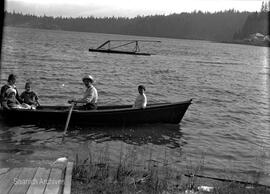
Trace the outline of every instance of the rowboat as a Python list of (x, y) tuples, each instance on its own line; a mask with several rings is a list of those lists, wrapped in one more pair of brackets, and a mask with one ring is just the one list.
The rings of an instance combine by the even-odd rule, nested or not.
[[(80, 107), (74, 107), (71, 117), (70, 122), (72, 124), (103, 125), (125, 125), (132, 124), (155, 123), (164, 123), (179, 124), (188, 108), (191, 103), (192, 99), (191, 100), (174, 103), (167, 103), (149, 104), (145, 109), (141, 109), (133, 108), (132, 105), (102, 106), (98, 106), (97, 110), (81, 110)], [(0, 111), (1, 118), (7, 121), (18, 121), (31, 122), (35, 121), (46, 122), (53, 122), (62, 123), (66, 122), (70, 107), (71, 106), (41, 106), (34, 110), (30, 109), (14, 109), (10, 110), (2, 109)]]
[[(152, 54), (148, 53), (140, 52), (139, 43), (140, 42), (160, 42), (160, 41), (142, 40), (108, 40), (96, 48), (89, 48), (89, 52), (99, 52), (103, 53), (120, 54), (138, 55), (150, 56)], [(132, 51), (128, 50), (116, 50), (116, 48), (124, 47), (132, 44), (134, 44), (135, 45), (133, 50)], [(122, 43), (120, 45), (116, 45), (112, 46), (112, 42), (118, 42)]]

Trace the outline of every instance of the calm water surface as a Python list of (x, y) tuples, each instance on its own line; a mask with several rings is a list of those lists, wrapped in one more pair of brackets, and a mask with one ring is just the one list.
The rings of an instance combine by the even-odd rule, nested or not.
[[(175, 102), (193, 98), (193, 102), (180, 125), (149, 125), (126, 127), (113, 127), (71, 126), (67, 137), (62, 143), (62, 134), (64, 126), (51, 125), (45, 120), (42, 124), (28, 125), (6, 124), (0, 119), (0, 167), (8, 167), (26, 165), (38, 165), (54, 161), (58, 157), (68, 156), (73, 161), (76, 153), (86, 156), (89, 152), (98, 155), (106, 149), (112, 162), (119, 162), (119, 153), (131, 150), (136, 152), (138, 162), (148, 160), (150, 155), (153, 160), (160, 161), (168, 160), (172, 167), (185, 170), (186, 165), (204, 163), (204, 174), (209, 176), (226, 177), (252, 181), (256, 175), (260, 174), (260, 182), (264, 184), (270, 184), (270, 149), (269, 78), (269, 48), (241, 45), (225, 44), (202, 41), (127, 36), (104, 34), (28, 29), (7, 27), (5, 30), (1, 71), (1, 86), (5, 83), (9, 73), (14, 73), (18, 75), (17, 86), (21, 93), (28, 78), (34, 82), (33, 89), (39, 96), (41, 104), (63, 105), (71, 98), (78, 98), (83, 90), (81, 78), (86, 73), (92, 74), (96, 79), (96, 86), (99, 92), (99, 104), (128, 104), (133, 102), (137, 94), (137, 85), (142, 84), (146, 85), (149, 103), (158, 102)], [(108, 39), (132, 39), (161, 40), (161, 43), (142, 43), (141, 51), (157, 53), (149, 57), (143, 56), (101, 54), (88, 52), (88, 48), (96, 47)]]

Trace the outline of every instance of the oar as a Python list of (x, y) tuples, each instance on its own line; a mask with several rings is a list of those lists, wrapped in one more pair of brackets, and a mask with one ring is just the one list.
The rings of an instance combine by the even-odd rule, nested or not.
[(63, 135), (65, 135), (67, 131), (69, 123), (73, 109), (75, 103), (73, 102), (71, 105), (67, 119), (64, 131)]

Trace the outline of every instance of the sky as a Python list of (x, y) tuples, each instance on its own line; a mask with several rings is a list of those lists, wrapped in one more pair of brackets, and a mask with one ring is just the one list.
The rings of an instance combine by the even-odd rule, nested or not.
[(6, 5), (5, 9), (8, 11), (12, 11), (30, 14), (39, 15), (73, 17), (85, 17), (89, 16), (100, 17), (130, 17), (130, 18), (138, 16), (155, 15), (167, 15), (175, 13), (190, 12), (195, 10), (199, 11), (208, 12), (222, 11), (232, 9), (240, 11), (259, 11), (263, 0), (6, 0)]

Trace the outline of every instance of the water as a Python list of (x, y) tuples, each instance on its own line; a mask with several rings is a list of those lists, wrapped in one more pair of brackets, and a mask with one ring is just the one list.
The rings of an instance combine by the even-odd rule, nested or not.
[[(128, 127), (89, 127), (71, 126), (65, 142), (61, 141), (64, 126), (51, 125), (46, 122), (38, 125), (8, 125), (0, 122), (0, 167), (8, 167), (26, 165), (40, 165), (53, 161), (59, 157), (67, 156), (73, 161), (76, 153), (83, 155), (92, 152), (99, 155), (102, 149), (108, 149), (111, 161), (117, 162), (119, 158), (119, 153), (129, 149), (135, 150), (138, 156), (138, 161), (148, 160), (150, 154), (155, 161), (169, 160), (172, 167), (185, 170), (187, 165), (191, 163), (196, 165), (204, 161), (204, 175), (251, 181), (260, 173), (260, 184), (270, 184), (270, 145), (269, 82), (269, 48), (241, 45), (225, 44), (202, 41), (116, 35), (30, 29), (6, 27), (4, 36), (3, 55), (1, 70), (1, 84), (4, 84), (9, 73), (18, 74), (17, 86), (21, 93), (28, 78), (34, 82), (33, 89), (39, 96), (41, 104), (64, 105), (69, 99), (79, 97), (84, 88), (81, 82), (81, 77), (87, 72), (95, 77), (97, 90), (99, 91), (99, 104), (128, 104), (133, 102), (137, 94), (137, 85), (142, 84), (146, 86), (146, 94), (150, 103), (157, 102), (176, 102), (193, 98), (193, 103), (189, 108), (180, 125), (148, 125)], [(149, 57), (145, 56), (117, 55), (88, 52), (88, 48), (97, 46), (109, 39), (132, 39), (161, 40), (163, 43), (143, 43), (140, 51), (156, 53)]]

